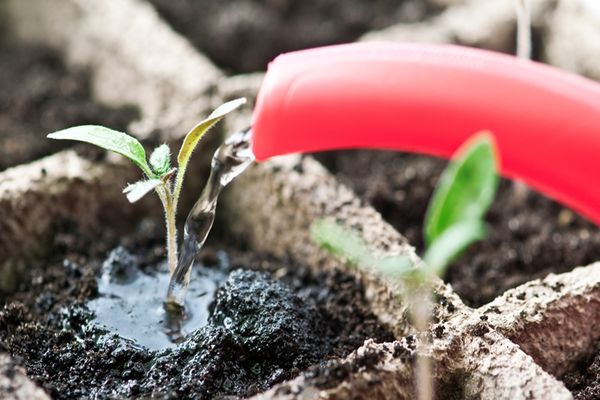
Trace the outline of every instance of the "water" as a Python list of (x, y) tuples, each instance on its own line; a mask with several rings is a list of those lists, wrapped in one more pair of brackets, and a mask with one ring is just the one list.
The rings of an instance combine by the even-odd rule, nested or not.
[(149, 274), (141, 271), (136, 262), (127, 259), (133, 257), (116, 249), (104, 264), (103, 272), (98, 281), (98, 288), (100, 296), (88, 302), (87, 306), (95, 315), (92, 325), (110, 333), (114, 333), (135, 345), (152, 350), (158, 350), (171, 347), (182, 341), (187, 333), (192, 332), (208, 324), (209, 308), (219, 284), (226, 278), (222, 271), (228, 264), (225, 254), (220, 254), (218, 268), (209, 268), (201, 265), (193, 270), (193, 281), (189, 288), (189, 294), (187, 298), (185, 312), (176, 319), (172, 317), (173, 313), (163, 308), (164, 290), (170, 280), (166, 262), (158, 267), (155, 273)]
[(173, 316), (173, 329), (177, 327), (177, 315), (182, 315), (184, 304), (190, 281), (192, 268), (195, 257), (204, 244), (214, 221), (217, 203), (220, 192), (234, 179), (248, 168), (254, 159), (250, 144), (251, 132), (250, 128), (232, 135), (218, 148), (213, 156), (211, 164), (211, 171), (207, 183), (200, 196), (187, 217), (184, 230), (184, 235), (177, 266), (170, 280), (165, 307)]

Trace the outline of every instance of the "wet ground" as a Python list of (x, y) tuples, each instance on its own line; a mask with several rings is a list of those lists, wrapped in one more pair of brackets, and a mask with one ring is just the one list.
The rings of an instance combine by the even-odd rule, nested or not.
[[(53, 398), (108, 398), (127, 396), (154, 396), (162, 398), (210, 398), (228, 395), (244, 397), (265, 390), (276, 383), (292, 378), (310, 366), (317, 367), (331, 358), (346, 356), (369, 338), (379, 341), (392, 341), (391, 333), (369, 312), (360, 281), (341, 271), (315, 272), (298, 262), (251, 253), (213, 242), (202, 254), (198, 262), (218, 277), (218, 288), (210, 302), (204, 326), (191, 332), (180, 345), (149, 350), (134, 339), (120, 337), (96, 323), (89, 303), (104, 297), (127, 297), (121, 293), (103, 294), (102, 271), (110, 267), (127, 282), (136, 280), (133, 274), (157, 275), (164, 257), (164, 246), (144, 233), (144, 239), (126, 238), (110, 256), (97, 244), (91, 245), (69, 235), (58, 236), (61, 242), (70, 244), (63, 255), (44, 266), (36, 266), (17, 294), (3, 300), (5, 304), (0, 313), (0, 348), (10, 353)], [(78, 246), (88, 247), (90, 256), (84, 256)], [(154, 311), (155, 305), (150, 301), (148, 307)], [(130, 270), (133, 262), (138, 271)]]

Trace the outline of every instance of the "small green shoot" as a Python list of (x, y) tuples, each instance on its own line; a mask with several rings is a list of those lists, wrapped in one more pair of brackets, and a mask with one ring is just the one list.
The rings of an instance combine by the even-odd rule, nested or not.
[(498, 184), (497, 167), (497, 161), (493, 139), (489, 133), (480, 133), (469, 140), (457, 151), (456, 155), (443, 173), (429, 204), (425, 219), (424, 237), (428, 248), (423, 258), (428, 264), (439, 276), (443, 276), (446, 266), (473, 242), (482, 239), (485, 235), (485, 223), (483, 219), (495, 196)]
[(423, 258), (425, 266), (419, 274), (406, 257), (378, 257), (372, 254), (357, 234), (338, 224), (325, 220), (315, 221), (311, 228), (311, 236), (319, 245), (333, 254), (343, 258), (350, 264), (362, 267), (373, 267), (383, 275), (409, 280), (420, 279), (433, 273), (442, 277), (448, 264), (457, 257), (471, 244), (485, 237), (486, 229), (483, 217), (495, 197), (498, 181), (496, 169), (497, 162), (491, 134), (483, 133), (475, 136), (461, 147), (443, 174), (428, 207), (425, 223), (425, 235), (428, 246)]
[[(131, 203), (136, 202), (152, 191), (156, 191), (164, 208), (167, 231), (167, 246), (169, 269), (172, 274), (177, 264), (176, 212), (183, 181), (190, 157), (205, 133), (225, 116), (245, 103), (245, 98), (241, 98), (223, 104), (211, 113), (208, 118), (199, 123), (186, 135), (177, 158), (178, 164), (176, 169), (171, 167), (171, 152), (167, 144), (163, 144), (154, 149), (147, 162), (145, 149), (139, 141), (130, 135), (101, 126), (87, 125), (74, 127), (49, 134), (47, 138), (62, 140), (74, 140), (89, 143), (110, 151), (117, 153), (127, 158), (139, 167), (145, 176), (138, 182), (128, 185), (123, 191)], [(174, 184), (171, 180), (175, 176)]]
[[(428, 207), (424, 228), (427, 248), (423, 258), (425, 266), (416, 269), (409, 258), (401, 256), (383, 257), (374, 255), (360, 237), (354, 232), (336, 223), (326, 220), (316, 220), (311, 227), (311, 236), (321, 247), (342, 258), (348, 263), (359, 268), (371, 268), (383, 276), (406, 283), (406, 291), (400, 294), (406, 302), (415, 327), (420, 333), (425, 331), (431, 318), (433, 303), (429, 284), (434, 273), (442, 277), (448, 264), (472, 243), (483, 238), (486, 232), (483, 217), (494, 198), (497, 186), (496, 166), (497, 162), (491, 135), (484, 133), (476, 136), (462, 146), (443, 174)], [(421, 354), (417, 354), (415, 375), (417, 382), (417, 398), (427, 400), (433, 398), (432, 370), (431, 359)]]
[(430, 201), (425, 220), (425, 242), (430, 245), (449, 227), (460, 222), (470, 220), (480, 220), (487, 210), (494, 199), (497, 184), (496, 163), (491, 138), (487, 133), (477, 136), (459, 149), (457, 157), (453, 159), (442, 175), (437, 188)]
[(394, 256), (380, 257), (372, 254), (362, 239), (354, 232), (332, 221), (322, 219), (316, 221), (312, 224), (310, 233), (313, 239), (323, 248), (335, 255), (342, 258), (347, 263), (352, 266), (367, 267), (371, 267), (383, 274), (395, 277), (402, 277), (409, 274), (414, 270), (410, 258), (403, 256)]

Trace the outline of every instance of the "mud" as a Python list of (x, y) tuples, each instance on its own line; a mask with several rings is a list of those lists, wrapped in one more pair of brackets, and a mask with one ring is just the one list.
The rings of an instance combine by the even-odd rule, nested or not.
[[(585, 265), (600, 259), (600, 232), (593, 224), (557, 203), (531, 190), (522, 198), (515, 194), (513, 184), (504, 180), (500, 185), (497, 196), (486, 218), (490, 228), (486, 239), (470, 247), (466, 253), (449, 268), (445, 278), (469, 306), (480, 306), (487, 303), (506, 290), (533, 279), (543, 277), (551, 272), (566, 272), (579, 265)], [(371, 204), (422, 253), (423, 247), (422, 225), (428, 202), (446, 162), (430, 157), (389, 152), (365, 151), (345, 151), (319, 154), (318, 158), (345, 184), (352, 188), (363, 200)]]
[[(98, 281), (109, 246), (77, 239), (77, 235), (63, 234), (60, 241), (71, 246), (56, 247), (65, 250), (49, 262), (31, 267), (32, 274), (16, 294), (3, 300), (5, 304), (0, 312), (0, 348), (12, 355), (17, 363), (25, 367), (27, 374), (54, 398), (66, 399), (75, 398), (153, 397), (160, 398), (210, 398), (229, 395), (244, 397), (262, 391), (279, 382), (292, 378), (311, 366), (317, 367), (331, 358), (345, 356), (371, 338), (378, 342), (393, 340), (391, 333), (369, 312), (361, 282), (341, 271), (312, 273), (309, 268), (293, 260), (283, 261), (219, 243), (210, 244), (197, 261), (207, 268), (218, 269), (227, 279), (220, 286), (211, 305), (208, 324), (192, 333), (178, 346), (155, 351), (148, 350), (131, 340), (124, 339), (92, 323), (94, 315), (85, 304), (100, 295)], [(156, 273), (157, 266), (164, 259), (164, 246), (149, 233), (147, 224), (134, 239), (127, 238), (119, 243), (129, 251), (117, 250), (109, 258), (113, 279), (132, 279), (132, 262), (144, 274)], [(123, 264), (115, 262), (115, 257), (122, 258)], [(118, 263), (122, 268), (113, 268)]]
[(134, 107), (110, 108), (94, 101), (88, 72), (80, 69), (68, 70), (63, 63), (59, 54), (47, 48), (34, 46), (21, 46), (17, 47), (5, 44), (0, 42), (0, 129), (0, 170), (45, 156), (68, 146), (72, 146), (74, 142), (51, 141), (44, 138), (48, 133), (74, 125), (89, 124), (105, 125), (120, 130), (125, 130), (130, 122), (139, 116)]

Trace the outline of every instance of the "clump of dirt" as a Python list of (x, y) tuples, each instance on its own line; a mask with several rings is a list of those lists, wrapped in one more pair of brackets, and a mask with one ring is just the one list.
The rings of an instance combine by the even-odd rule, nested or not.
[[(510, 182), (504, 179), (500, 184), (497, 196), (486, 217), (490, 229), (486, 239), (470, 247), (461, 258), (450, 266), (445, 277), (466, 303), (471, 306), (484, 305), (508, 289), (536, 278), (541, 278), (551, 272), (558, 273), (568, 271), (577, 266), (585, 265), (600, 259), (600, 230), (593, 224), (557, 203), (531, 190), (521, 199)], [(447, 161), (425, 156), (382, 151), (346, 151), (319, 154), (318, 158), (345, 184), (352, 188), (363, 200), (371, 204), (421, 252), (424, 247), (422, 231), (427, 205)]]
[[(25, 367), (28, 374), (55, 398), (112, 398), (116, 397), (205, 398), (224, 396), (249, 396), (296, 375), (307, 368), (332, 358), (347, 355), (369, 338), (379, 342), (393, 340), (392, 335), (369, 310), (360, 281), (341, 271), (313, 273), (308, 267), (292, 260), (282, 260), (217, 244), (211, 244), (197, 261), (207, 268), (218, 268), (227, 278), (217, 291), (210, 309), (208, 324), (187, 336), (184, 342), (174, 347), (151, 351), (105, 330), (93, 323), (94, 314), (86, 306), (87, 302), (99, 296), (98, 281), (103, 263), (98, 254), (106, 254), (107, 246), (80, 242), (75, 237), (68, 240), (63, 237), (62, 242), (80, 245), (42, 266), (33, 267), (31, 276), (18, 293), (4, 300), (5, 304), (0, 313), (0, 346)], [(164, 244), (144, 237), (134, 241), (130, 238), (120, 242), (125, 246), (133, 244), (136, 252), (121, 258), (136, 262), (139, 269), (147, 274), (153, 273), (164, 256)], [(126, 254), (122, 248), (111, 254)]]
[(318, 46), (355, 41), (363, 33), (401, 22), (417, 21), (436, 11), (436, 7), (419, 0), (347, 0), (343, 1), (321, 0), (307, 2), (286, 0), (270, 1), (242, 0), (149, 0), (166, 20), (178, 31), (189, 38), (192, 43), (220, 66), (235, 72), (246, 72), (264, 70), (271, 59), (283, 52)]
[(210, 321), (217, 325), (225, 326), (236, 336), (250, 353), (255, 355), (268, 354), (275, 356), (274, 362), (285, 361), (286, 356), (294, 359), (301, 354), (308, 354), (319, 358), (318, 345), (321, 340), (315, 340), (320, 334), (314, 306), (307, 304), (282, 283), (271, 280), (268, 274), (245, 270), (235, 270), (217, 292)]
[(266, 389), (276, 383), (289, 378), (310, 365), (318, 362), (327, 352), (327, 347), (319, 334), (318, 315), (315, 307), (299, 298), (288, 286), (276, 281), (268, 274), (255, 271), (238, 269), (233, 271), (217, 293), (208, 325), (196, 331), (180, 346), (158, 353), (141, 387), (143, 394), (177, 393), (180, 397), (194, 394), (209, 398), (219, 395), (247, 396)]
[(574, 371), (566, 374), (562, 379), (565, 385), (572, 393), (575, 400), (594, 400), (600, 398), (600, 342), (598, 342), (593, 352), (578, 363)]
[(0, 131), (0, 170), (47, 155), (73, 144), (65, 141), (52, 141), (45, 138), (48, 133), (75, 125), (88, 124), (96, 124), (105, 125), (118, 130), (125, 130), (130, 122), (138, 117), (138, 112), (132, 107), (111, 108), (95, 102), (92, 97), (89, 75), (84, 69), (67, 69), (58, 53), (47, 48), (36, 46), (15, 46), (0, 43)]

